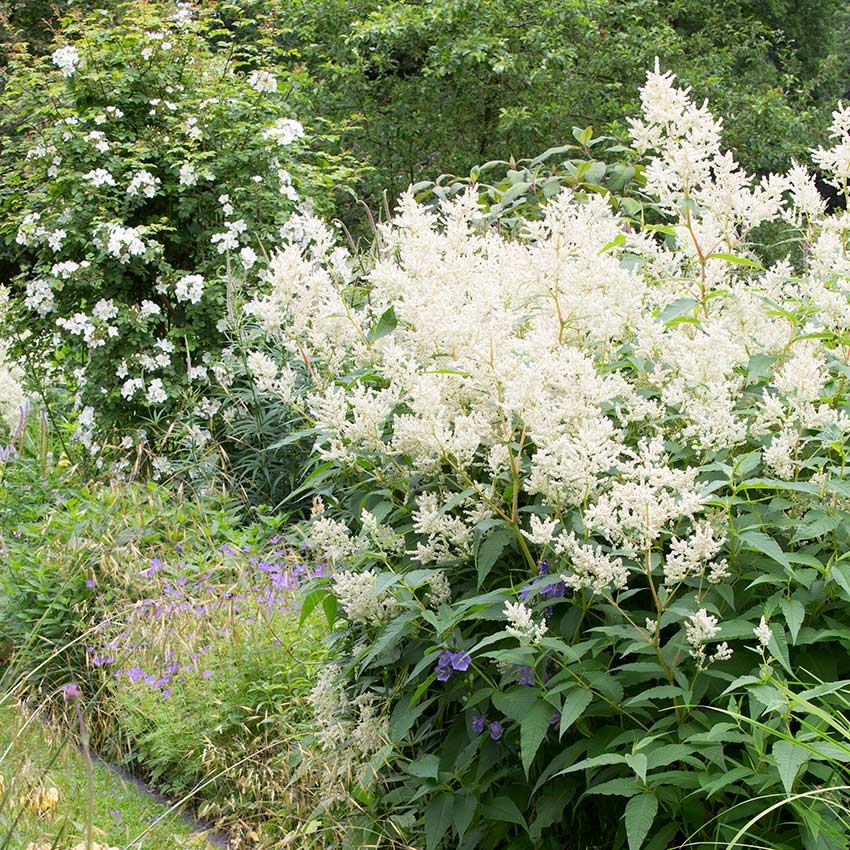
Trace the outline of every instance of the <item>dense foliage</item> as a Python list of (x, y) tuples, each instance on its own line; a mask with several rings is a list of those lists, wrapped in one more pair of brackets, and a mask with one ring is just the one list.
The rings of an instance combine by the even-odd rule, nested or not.
[[(850, 836), (849, 489), (846, 479), (850, 360), (850, 108), (823, 115), (847, 68), (845, 3), (687, 0), (420, 2), (188, 2), (20, 4), (0, 1), (3, 49), (0, 328), (0, 690), (42, 698), (61, 722), (73, 709), (83, 738), (228, 824), (249, 846), (525, 850), (768, 846), (775, 850), (839, 850)], [(13, 822), (0, 780), (0, 826)], [(702, 103), (706, 93), (728, 118), (724, 126)], [(353, 214), (358, 195), (381, 212)]]
[[(812, 137), (824, 130), (833, 101), (846, 92), (848, 16), (840, 0), (793, 2), (789, 0), (682, 0), (661, 3), (656, 0), (556, 0), (536, 5), (523, 0), (420, 0), (412, 3), (389, 0), (200, 2), (213, 23), (207, 40), (217, 50), (276, 65), (280, 72), (305, 71), (310, 75), (312, 112), (343, 124), (354, 115), (358, 126), (346, 138), (376, 169), (362, 191), (375, 206), (386, 189), (392, 197), (412, 182), (446, 172), (461, 173), (490, 158), (529, 157), (566, 139), (573, 125), (625, 129), (625, 118), (637, 110), (636, 89), (656, 56), (728, 119), (727, 141), (748, 168), (761, 171), (788, 167), (791, 156), (803, 157)], [(98, 7), (92, 0), (57, 3), (6, 1), (7, 41), (22, 38), (44, 53), (47, 49), (52, 9), (67, 13)], [(345, 217), (354, 225), (358, 218), (348, 209)]]
[(359, 128), (349, 136), (359, 155), (368, 157), (376, 169), (366, 192), (373, 199), (386, 189), (393, 197), (411, 182), (443, 172), (461, 173), (485, 160), (529, 157), (550, 146), (564, 143), (574, 125), (624, 130), (626, 117), (638, 109), (635, 93), (656, 56), (694, 90), (698, 100), (707, 97), (728, 120), (727, 140), (748, 168), (765, 171), (789, 166), (791, 156), (803, 157), (814, 132), (824, 130), (833, 103), (845, 90), (847, 13), (842, 3), (706, 2), (695, 0), (667, 3), (644, 0), (530, 3), (522, 0), (396, 2), (325, 0), (265, 6), (279, 11), (276, 26), (282, 51), (302, 62), (317, 82), (320, 112), (337, 117), (357, 115)]

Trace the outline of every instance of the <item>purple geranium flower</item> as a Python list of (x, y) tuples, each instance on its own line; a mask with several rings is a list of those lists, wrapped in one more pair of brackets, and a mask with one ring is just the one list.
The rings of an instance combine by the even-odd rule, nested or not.
[(495, 741), (499, 741), (503, 734), (503, 727), (498, 721), (494, 721), (489, 724), (489, 729), (490, 737)]
[(472, 721), (472, 730), (477, 734), (481, 734), (484, 730), (486, 725), (486, 721), (484, 717), (480, 715), (474, 715)]
[(452, 674), (452, 653), (446, 650), (441, 653), (436, 665), (437, 680), (443, 682), (448, 681)]
[(559, 581), (556, 583), (548, 585), (541, 591), (541, 596), (546, 599), (557, 598), (562, 598), (565, 596), (566, 586), (563, 581)]
[(534, 676), (534, 670), (528, 666), (522, 666), (518, 668), (517, 682), (521, 685), (534, 685), (535, 681)]
[(471, 662), (471, 658), (465, 651), (453, 652), (446, 650), (441, 653), (435, 668), (438, 681), (448, 681), (454, 671), (464, 672), (468, 669)]
[(471, 662), (471, 657), (464, 650), (453, 654), (451, 663), (453, 670), (464, 672), (468, 669)]
[(78, 699), (81, 697), (81, 691), (77, 683), (72, 682), (62, 687), (63, 696), (66, 701)]
[(523, 603), (527, 602), (529, 598), (533, 596), (535, 592), (534, 587), (534, 582), (530, 582), (525, 584), (520, 588), (519, 593), (520, 598)]

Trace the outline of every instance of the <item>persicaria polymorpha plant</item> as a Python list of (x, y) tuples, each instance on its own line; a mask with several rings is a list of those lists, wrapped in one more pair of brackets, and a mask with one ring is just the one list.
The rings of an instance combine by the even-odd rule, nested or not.
[[(720, 146), (721, 123), (657, 69), (642, 90), (643, 116), (631, 124), (633, 148), (644, 160), (645, 221), (627, 218), (602, 194), (561, 193), (513, 239), (486, 225), (474, 191), (429, 210), (405, 194), (393, 219), (380, 226), (374, 260), (362, 274), (319, 219), (305, 218), (302, 234), (269, 259), (269, 292), (248, 305), (261, 334), (252, 357), (258, 392), (276, 394), (302, 414), (322, 466), (314, 488), (329, 504), (304, 530), (336, 571), (310, 600), (324, 598), (345, 663), (334, 685), (343, 703), (361, 695), (385, 700), (393, 754), (376, 776), (421, 819), (426, 845), (477, 846), (496, 829), (504, 846), (561, 847), (571, 831), (563, 808), (572, 799), (598, 827), (610, 830), (610, 811), (592, 800), (618, 796), (631, 848), (642, 846), (654, 821), (658, 847), (699, 835), (708, 840), (747, 820), (735, 803), (791, 787), (773, 759), (766, 767), (753, 738), (711, 738), (719, 710), (741, 709), (782, 731), (784, 702), (767, 700), (767, 683), (817, 661), (812, 645), (820, 628), (846, 627), (850, 586), (841, 567), (849, 549), (850, 494), (843, 479), (850, 419), (846, 380), (850, 351), (850, 267), (847, 262), (848, 213), (827, 214), (810, 173), (798, 164), (787, 175), (748, 176)], [(833, 154), (817, 152), (818, 163), (844, 188), (845, 110), (836, 111)], [(769, 226), (790, 236), (789, 249), (768, 261), (752, 241)], [(691, 811), (686, 798), (696, 787), (712, 787), (710, 810)], [(802, 830), (807, 826), (766, 819), (763, 829)], [(434, 605), (429, 588), (437, 573), (446, 591)], [(813, 759), (810, 779), (829, 771)]]

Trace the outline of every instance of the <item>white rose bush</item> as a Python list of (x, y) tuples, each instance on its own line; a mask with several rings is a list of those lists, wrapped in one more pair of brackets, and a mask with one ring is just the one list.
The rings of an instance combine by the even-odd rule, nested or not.
[(2, 255), (14, 272), (11, 296), (25, 308), (16, 313), (24, 342), (15, 349), (37, 371), (56, 369), (75, 400), (78, 439), (93, 452), (115, 428), (136, 440), (139, 427), (164, 432), (177, 420), (209, 426), (222, 401), (215, 390), (230, 383), (238, 371), (225, 351), (228, 300), (237, 284), (250, 288), (296, 204), (316, 196), (316, 208), (327, 213), (352, 171), (348, 158), (333, 153), (327, 129), (308, 131), (304, 76), (297, 70), (255, 68), (258, 56), (246, 56), (232, 45), (217, 43), (207, 14), (186, 4), (123, 5), (67, 24), (61, 45), (43, 59), (19, 51), (8, 66), (3, 96), (8, 114), (14, 114), (19, 133), (4, 150)]
[[(755, 179), (721, 148), (721, 123), (656, 67), (642, 90), (643, 116), (631, 124), (632, 149), (643, 159), (644, 215), (630, 217), (605, 194), (559, 193), (514, 237), (487, 226), (474, 189), (428, 210), (407, 193), (393, 218), (379, 226), (374, 254), (367, 262), (348, 253), (318, 217), (301, 213), (261, 274), (266, 288), (246, 306), (258, 334), (247, 357), (260, 395), (281, 399), (302, 416), (317, 462), (302, 489), (316, 497), (313, 517), (301, 530), (311, 551), (329, 567), (305, 601), (305, 613), (323, 604), (341, 657), (334, 677), (326, 672), (314, 695), (318, 742), (332, 785), (344, 775), (363, 812), (357, 835), (435, 848), (561, 848), (582, 840), (657, 850), (692, 842), (730, 842), (743, 834), (774, 847), (840, 847), (839, 793), (792, 794), (839, 784), (842, 753), (823, 742), (824, 721), (811, 699), (830, 700), (850, 671), (849, 487), (846, 476), (850, 359), (850, 213), (827, 211), (806, 168)], [(814, 152), (814, 160), (841, 192), (847, 192), (850, 110), (839, 106), (832, 129), (834, 147)], [(369, 707), (370, 746), (359, 732), (364, 705)], [(758, 246), (763, 233), (781, 233), (781, 245)]]

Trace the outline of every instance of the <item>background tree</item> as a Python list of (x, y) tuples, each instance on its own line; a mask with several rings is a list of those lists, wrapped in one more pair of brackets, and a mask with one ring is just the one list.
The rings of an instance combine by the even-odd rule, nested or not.
[(574, 125), (590, 125), (619, 135), (625, 128), (625, 117), (637, 109), (637, 90), (656, 57), (693, 90), (694, 99), (708, 98), (726, 118), (726, 139), (745, 166), (761, 172), (782, 168), (801, 156), (828, 123), (828, 114), (848, 85), (847, 12), (840, 0), (812, 3), (683, 0), (679, 2), (575, 0), (535, 3), (524, 0), (427, 0), (416, 2), (300, 0), (265, 6), (279, 15), (274, 41), (281, 61), (305, 64), (316, 81), (318, 110), (338, 120), (356, 115), (359, 128), (349, 136), (354, 147), (376, 167), (367, 195), (373, 198), (384, 188), (392, 195), (412, 181), (448, 171), (462, 172), (487, 159), (531, 156), (552, 145), (564, 143)]

